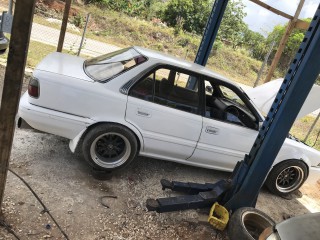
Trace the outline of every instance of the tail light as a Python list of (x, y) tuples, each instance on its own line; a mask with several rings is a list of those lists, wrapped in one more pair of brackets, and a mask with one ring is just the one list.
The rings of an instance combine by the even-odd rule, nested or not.
[(28, 88), (28, 92), (29, 96), (30, 96), (34, 98), (39, 98), (40, 94), (40, 86), (39, 82), (37, 78), (32, 77), (29, 83)]

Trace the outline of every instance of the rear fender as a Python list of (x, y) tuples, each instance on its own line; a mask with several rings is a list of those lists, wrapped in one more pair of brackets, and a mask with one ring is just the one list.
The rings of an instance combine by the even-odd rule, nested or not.
[(139, 130), (138, 130), (132, 125), (125, 122), (120, 122), (122, 123), (116, 122), (97, 122), (93, 124), (84, 129), (74, 138), (70, 140), (69, 145), (70, 150), (74, 153), (76, 150), (79, 144), (80, 140), (84, 139), (83, 138), (89, 130), (101, 124), (110, 123), (121, 125), (128, 128), (130, 130), (134, 133), (137, 138), (139, 144), (139, 148), (142, 149), (143, 149), (144, 145), (143, 138)]

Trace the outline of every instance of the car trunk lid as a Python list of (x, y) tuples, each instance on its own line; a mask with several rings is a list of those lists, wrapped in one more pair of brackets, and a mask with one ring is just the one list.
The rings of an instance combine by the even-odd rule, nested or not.
[(71, 77), (76, 78), (87, 81), (94, 81), (86, 75), (83, 68), (84, 59), (80, 57), (74, 56), (67, 54), (56, 52), (54, 52), (45, 57), (38, 65), (35, 70), (38, 70), (50, 72)]

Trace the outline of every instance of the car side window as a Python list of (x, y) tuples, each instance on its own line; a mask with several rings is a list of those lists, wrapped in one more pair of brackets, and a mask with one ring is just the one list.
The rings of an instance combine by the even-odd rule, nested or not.
[(133, 88), (131, 88), (129, 95), (133, 97), (134, 97), (148, 101), (153, 101), (153, 96), (154, 78), (154, 73), (153, 73), (141, 80), (136, 84), (135, 84)]
[[(174, 70), (164, 69), (158, 69), (155, 74), (155, 91), (154, 102), (159, 104), (173, 108), (192, 113), (198, 113), (199, 105), (198, 78), (194, 76)], [(188, 80), (192, 79), (194, 84), (193, 83), (191, 88), (188, 84)]]
[(216, 85), (208, 81), (205, 81), (205, 89), (206, 101), (205, 116), (209, 118), (234, 124), (251, 128), (256, 129), (257, 127), (256, 119), (254, 115), (242, 100), (236, 92), (229, 88), (225, 86), (220, 85)]
[[(175, 70), (162, 68), (158, 69), (147, 77), (141, 80), (130, 89), (129, 95), (135, 97), (145, 100), (149, 101), (169, 107), (188, 112), (193, 113), (198, 113), (199, 105), (199, 95), (198, 86), (199, 82), (197, 77)], [(187, 83), (192, 79), (192, 85)]]

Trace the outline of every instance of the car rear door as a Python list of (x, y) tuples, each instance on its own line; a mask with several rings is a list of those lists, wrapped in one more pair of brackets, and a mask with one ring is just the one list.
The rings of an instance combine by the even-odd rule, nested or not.
[(191, 77), (195, 77), (183, 71), (167, 68), (157, 68), (142, 78), (130, 89), (128, 98), (126, 114), (126, 121), (134, 125), (141, 132), (144, 142), (144, 147), (140, 152), (141, 154), (174, 160), (184, 160), (191, 156), (199, 139), (202, 126), (202, 117), (199, 113), (200, 100), (197, 83), (192, 90), (186, 87), (186, 81)]

